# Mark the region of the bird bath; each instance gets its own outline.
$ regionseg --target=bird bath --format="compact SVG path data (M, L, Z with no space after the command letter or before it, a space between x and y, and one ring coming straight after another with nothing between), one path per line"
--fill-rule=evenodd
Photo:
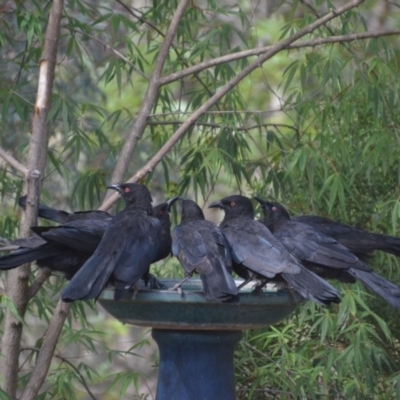
M205 300L202 290L202 285L199 279L192 279L182 286L183 297L177 291L140 289L134 301L128 297L117 302L113 300L114 290L104 290L99 299L99 303L114 317L125 323L152 328L152 336L158 345L160 353L160 362L156 400L236 400L235 389L233 356L235 347L242 337L241 331L245 329L263 328L276 323L290 315L303 300L301 296L281 291L268 290L260 294L252 294L252 288L248 286L240 290L240 303L222 303ZM178 280L161 280L168 289L179 281Z

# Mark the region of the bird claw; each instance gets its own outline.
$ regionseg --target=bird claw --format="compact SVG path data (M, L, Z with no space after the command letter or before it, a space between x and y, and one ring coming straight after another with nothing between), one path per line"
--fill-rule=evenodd
M263 287L265 287L269 280L265 279L255 285L252 293L256 295L263 295Z
M191 278L192 274L190 274L187 276L182 280L172 287L167 290L173 291L175 290L179 292L182 298L183 296L183 292L181 288L182 285Z
M136 299L137 294L139 290L139 285L135 284L133 287L133 293L131 299L134 300Z
M182 282L179 282L179 283L170 288L167 289L170 291L180 291L178 290L182 291L181 286Z
M184 296L184 294L182 288L181 289L182 282L180 282L167 290L172 291L177 291L182 299Z
M262 287L263 286L257 285L256 285L253 290L252 293L253 295L262 296L264 293Z
M150 289L157 290L164 289L167 287L157 279L153 274L149 274L148 279L148 281Z

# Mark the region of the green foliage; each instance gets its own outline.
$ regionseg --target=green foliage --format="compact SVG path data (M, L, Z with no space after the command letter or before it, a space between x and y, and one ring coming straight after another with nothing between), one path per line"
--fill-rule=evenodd
M156 200L181 193L195 198L200 204L235 192L256 193L281 201L294 213L317 213L367 229L399 235L400 202L398 196L400 178L399 113L399 55L396 36L336 43L281 52L244 79L194 125L146 179ZM74 0L65 3L51 108L48 120L51 131L46 174L43 182L42 201L58 208L86 209L98 207L142 102L163 39L178 2L150 2L140 9L124 7L119 3ZM326 309L306 303L289 320L263 331L247 332L236 353L238 399L377 399L400 398L399 345L400 325L395 311L357 286L340 286L342 305ZM140 351L149 347L148 336L136 338L131 347L122 351L118 338L128 338L133 330L108 318L92 303L76 303L67 319L40 399L78 399L87 396L88 388L111 398L147 398L148 375L128 365L127 359L140 359ZM314 9L296 1L273 10L271 5L255 6L248 2L232 3L211 1L190 3L181 21L163 70L165 76L220 56L271 43L290 36L335 5L317 0ZM0 132L1 146L23 164L27 158L30 124L34 108L38 69L51 2L16 1L6 13L0 13ZM143 136L139 140L126 175L131 176L147 162L189 116L255 58L251 57L217 65L161 87ZM25 319L20 388L25 387L43 340L43 336L65 282L60 277L51 277L30 303ZM17 238L19 217L15 207L22 190L22 174L0 164L0 191L3 207L0 222L0 237ZM374 1L333 20L307 36L308 40L371 30L377 19ZM389 255L378 255L371 263L377 272L400 284L399 262ZM182 270L176 260L166 260L152 267L156 275L165 278L182 276ZM398 10L391 4L391 14L381 14L378 22L388 29L395 23ZM15 309L7 296L2 295L1 321L7 306Z
M391 345L397 347L392 341L392 335L387 324L367 306L363 299L363 292L354 287L350 290L342 287L343 298L339 307L321 309L313 304L308 304L299 309L291 319L268 329L258 332L247 333L237 355L237 376L240 398L265 399L271 398L294 399L300 398L311 399L327 398L376 399L395 398L397 389L390 376L396 369L396 354L388 351Z

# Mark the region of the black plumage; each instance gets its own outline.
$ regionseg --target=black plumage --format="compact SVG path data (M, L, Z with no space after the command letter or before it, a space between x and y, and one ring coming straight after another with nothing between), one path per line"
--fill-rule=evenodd
M151 205L152 199L149 191L144 185L131 183L108 186L120 193L125 202L125 208L114 217L110 223L94 253L74 276L63 291L61 297L63 301L85 300L94 299L98 297L109 280L113 282L115 289L114 298L118 300L124 297L125 293L134 286L137 282L148 270L151 263L157 258L160 246L161 222L153 217Z
M76 220L60 226L54 227L33 227L31 228L36 235L25 239L18 239L12 243L21 247L20 249L0 258L0 269L5 270L16 268L20 265L31 262L36 261L39 267L47 267L56 272L61 272L67 279L71 279L74 275L92 254L95 250L111 220L111 216L107 219Z
M97 210L81 211L70 213L63 210L59 210L40 204L38 208L38 215L39 217L63 224L66 224L73 221L92 219L100 220L101 219L107 219L111 217L111 215L104 211ZM19 197L18 203L21 208L25 209L26 205L26 196Z
M86 211L72 214L39 205L39 216L46 218L59 215L70 215L69 221L63 225L50 227L33 227L32 229L36 234L28 238L17 239L11 244L21 246L17 251L0 258L0 269L7 270L29 262L36 261L39 267L47 267L56 272L61 272L69 281L94 252L101 240L103 235L112 219L110 215L102 212ZM171 237L170 228L171 224L169 216L170 207L179 197L175 197L166 202L159 204L152 209L153 216L160 220L162 229L160 234L161 242L159 252L154 262L163 259L171 253ZM150 281L151 288L156 288L160 285L151 274L147 273L143 275L144 282ZM47 210L45 214L40 213L43 209ZM72 215L79 216L76 218Z
M225 239L220 229L213 223L205 220L204 215L200 207L193 200L182 200L182 216L181 223L174 229L173 234L172 252L179 260L184 269L186 274L190 276L195 272L200 274L206 299L226 302L225 301L233 302L238 301L238 291L231 274L232 264L230 252Z
M317 229L311 226L295 220L291 220L290 216L286 209L280 204L276 202L269 202L257 197L256 198L261 204L264 215L263 221L273 234L284 245L286 249L301 261L310 269L320 276L329 279L336 279L346 282L350 282L359 281L372 291L377 294L394 307L400 308L400 288L391 282L373 272L370 267L358 258L344 246L335 239L326 235Z
M312 272L308 270L292 255L283 246L261 222L254 220L254 211L250 199L240 195L232 195L212 204L208 207L217 207L225 210L225 216L220 227L229 245L233 261L233 270L245 279L255 276L274 281L284 280L305 298L312 300L318 303L327 305L333 302L340 302L339 295L336 289Z
M388 235L374 233L363 230L356 227L335 221L323 217L312 215L307 216L297 216L291 219L309 225L326 235L335 239L358 257L364 259L371 253L376 250L382 251L400 257L400 238Z

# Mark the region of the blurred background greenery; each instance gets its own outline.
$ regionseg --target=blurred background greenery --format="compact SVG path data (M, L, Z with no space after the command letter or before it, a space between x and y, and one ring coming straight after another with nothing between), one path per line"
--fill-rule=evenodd
M400 28L400 2L379 0L366 2L314 31L296 43L312 42L307 46L281 51L244 79L198 121L144 181L150 187L155 203L178 193L194 199L202 205L233 193L256 194L283 202L293 215L310 213L326 216L366 229L400 236L400 206L399 35L310 46L323 38ZM116 162L144 96L153 65L178 2L124 2L70 0L65 3L49 123L51 133L41 202L54 207L73 211L99 207ZM400 362L399 355L400 323L398 312L357 285L338 285L343 297L342 305L323 308L307 302L288 320L262 331L247 331L235 354L238 399L400 399ZM65 324L47 380L38 399L118 399L125 398L150 399L155 397L157 350L147 330L120 324L108 316L100 306L78 302L74 306ZM276 43L346 1L231 1L195 0L187 7L162 73L167 75L220 56ZM51 2L29 0L2 3L0 10L0 145L23 164L27 155L43 38ZM126 179L143 166L190 115L257 56L251 56L205 69L161 87L155 104L126 173ZM24 387L34 364L36 354L65 280L52 276L28 307L20 360L20 388ZM17 237L20 212L15 202L22 193L23 175L0 160L0 236L11 240ZM370 262L376 271L400 285L399 261L392 255L378 254ZM161 277L183 276L177 260L169 259L151 267ZM11 301L3 293L0 319ZM218 222L223 215L207 211L207 217ZM0 280L3 284L7 273L1 273Z

